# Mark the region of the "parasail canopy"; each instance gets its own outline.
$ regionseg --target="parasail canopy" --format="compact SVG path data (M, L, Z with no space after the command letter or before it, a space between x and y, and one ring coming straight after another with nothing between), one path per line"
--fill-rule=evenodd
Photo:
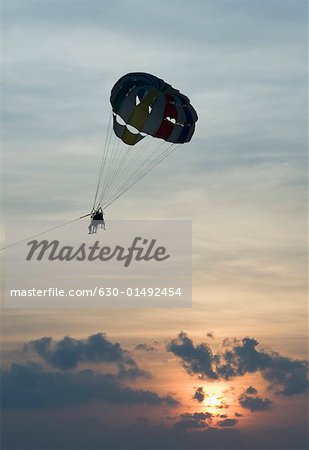
M190 141L195 129L195 123L198 118L196 111L190 103L189 98L184 95L163 80L147 73L137 72L125 75L119 79L112 89L110 100L113 111L113 126L115 134L125 143L133 146L147 135L162 139L168 142L175 143L184 143Z
M94 199L93 210L95 210L100 206L104 209L109 206L145 176L171 153L180 144L190 142L195 130L195 123L198 119L197 113L191 104L189 98L161 79L148 73L136 72L122 76L112 88L110 99L112 110L107 132L105 146L102 157L97 186Z

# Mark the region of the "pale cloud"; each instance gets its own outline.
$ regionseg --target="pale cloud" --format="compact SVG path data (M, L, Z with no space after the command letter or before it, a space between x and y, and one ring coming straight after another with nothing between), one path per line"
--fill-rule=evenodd
M303 319L305 305L304 242L306 230L306 157L307 131L306 108L307 58L306 3L290 1L233 1L181 2L150 2L142 1L38 2L4 1L2 41L3 153L5 188L4 210L8 216L35 217L47 215L64 221L87 211L91 203L110 110L109 97L111 86L124 73L137 70L148 71L162 77L189 95L199 114L195 137L188 146L183 146L108 211L112 218L192 218L194 229L194 278L196 294L189 319L187 311L181 311L173 318L141 311L130 316L129 324L141 331L140 320L160 323L160 334L168 326L176 328L190 320L193 328L201 328L206 316L221 328L229 324L228 317L222 318L221 311L229 311L229 318L236 316L245 329L251 315L256 317L255 327L261 317L288 324L288 318ZM113 326L119 333L122 329L122 319ZM44 319L50 327L56 315ZM280 319L275 315L279 302L281 309ZM84 326L83 321L76 318L77 327ZM22 315L18 326L25 326Z

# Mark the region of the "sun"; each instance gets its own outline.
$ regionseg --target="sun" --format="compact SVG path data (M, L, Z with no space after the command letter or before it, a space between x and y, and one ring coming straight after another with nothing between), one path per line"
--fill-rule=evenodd
M204 400L204 402L205 406L209 406L210 407L215 408L221 405L222 401L222 395L220 394L213 394L209 396Z
M205 397L202 404L204 408L208 411L214 414L227 408L228 408L229 404L231 400L231 396L227 387L226 384L221 384L219 387L218 384L209 385L204 388L205 393Z

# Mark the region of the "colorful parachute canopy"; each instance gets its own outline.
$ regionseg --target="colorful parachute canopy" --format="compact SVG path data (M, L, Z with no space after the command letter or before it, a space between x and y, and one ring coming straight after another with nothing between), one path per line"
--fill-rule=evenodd
M110 100L113 111L113 126L115 134L125 143L133 146L147 135L162 139L172 143L184 143L190 141L195 129L195 123L198 119L197 113L191 104L189 99L164 81L152 75L140 72L126 74L116 82L112 90Z

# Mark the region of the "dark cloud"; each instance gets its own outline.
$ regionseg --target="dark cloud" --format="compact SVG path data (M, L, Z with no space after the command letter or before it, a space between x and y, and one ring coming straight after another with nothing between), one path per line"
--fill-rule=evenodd
M265 379L270 382L271 389L272 389L278 394L288 396L305 393L308 389L309 383L307 378L308 368L307 362L302 360L296 360L281 356L277 353L272 353L272 364L264 370L262 374Z
M308 388L307 372L308 366L307 362L286 357L274 352L267 352L262 349L258 349L259 342L252 338L246 337L241 340L233 339L223 339L222 352L214 353L207 343L203 343L195 345L186 333L181 332L176 339L172 339L167 346L167 350L179 357L188 373L202 379L223 379L228 380L235 377L244 375L248 373L260 372L265 379L270 382L270 386L277 394L281 394L286 396L304 393Z
M227 342L225 345L226 349L219 355L217 355L216 361L217 373L220 378L229 379L233 377L255 372L259 370L263 370L271 364L271 357L262 351L260 352L256 350L258 343L255 339L247 337L240 341L236 341L230 346Z
M56 372L46 371L38 365L33 363L28 363L27 365L13 364L9 370L3 371L1 379L2 407L5 409L33 409L40 408L61 407L88 403L92 401L98 401L117 404L148 404L155 405L166 404L170 406L174 406L179 403L172 397L168 395L161 397L154 392L143 390L135 390L120 383L119 379L115 375L109 374L100 374L90 370L86 370L78 372Z
M242 407L251 410L251 412L257 411L261 411L270 409L272 405L272 401L269 399L265 398L265 399L258 397L242 396L244 397L239 398L239 402Z
M177 338L170 341L167 346L167 350L173 353L181 359L186 370L191 374L195 374L202 378L217 379L218 377L212 368L214 357L208 344L204 343L195 346L186 333L180 332Z
M211 413L207 412L196 412L194 413L184 413L179 416L181 420L177 422L174 424L174 428L179 429L202 428L206 428L207 425L208 427L207 421L211 421L213 416Z
M118 375L120 379L135 379L139 377L149 378L150 374L144 370L140 369L134 359L130 357L129 353L121 347L120 343L114 343L110 342L104 333L97 333L83 340L70 337L67 336L58 341L54 341L51 337L43 337L39 339L31 341L24 346L24 350L32 350L40 356L46 363L55 368L63 370L67 370L75 368L82 363L103 363L114 364L118 367L119 373Z
M195 392L193 398L195 400L201 403L203 402L206 396L205 391L204 393L203 387L198 387Z
M221 355L217 370L219 376L227 379L233 376L237 376L259 371L266 380L271 382L271 387L279 394L289 396L289 395L305 393L308 388L307 372L309 364L305 361L284 357L275 352L267 352L262 349L256 349L259 343L255 339L249 338L244 338L241 342L235 343Z
M137 351L142 351L150 353L152 353L156 351L156 347L157 346L148 344L142 343L140 344L139 344L133 349Z
M25 345L25 349L31 349L34 351L49 364L54 367L63 370L75 368L80 363L86 362L95 363L105 362L116 363L130 362L130 359L121 347L119 343L113 343L109 341L104 333L97 333L84 340L77 339L67 336L56 342L50 337L44 337L30 342Z
M251 386L245 390L238 398L239 403L243 408L248 409L252 412L257 411L262 411L270 409L272 405L272 401L270 399L258 397L257 395L258 391L253 387Z
M212 418L213 416L213 414L208 412L197 412L193 413L182 413L180 417L184 419L199 420L208 420Z
M119 366L118 375L117 375L120 380L134 380L138 378L144 378L149 379L153 376L149 372L139 368L135 362L133 363L132 363L130 367L125 367L127 366L121 365Z
M254 387L250 386L243 392L246 394L253 395L258 393L258 392Z
M220 427L232 427L236 425L238 421L237 419L231 419L227 418L221 421L218 421L217 425Z

